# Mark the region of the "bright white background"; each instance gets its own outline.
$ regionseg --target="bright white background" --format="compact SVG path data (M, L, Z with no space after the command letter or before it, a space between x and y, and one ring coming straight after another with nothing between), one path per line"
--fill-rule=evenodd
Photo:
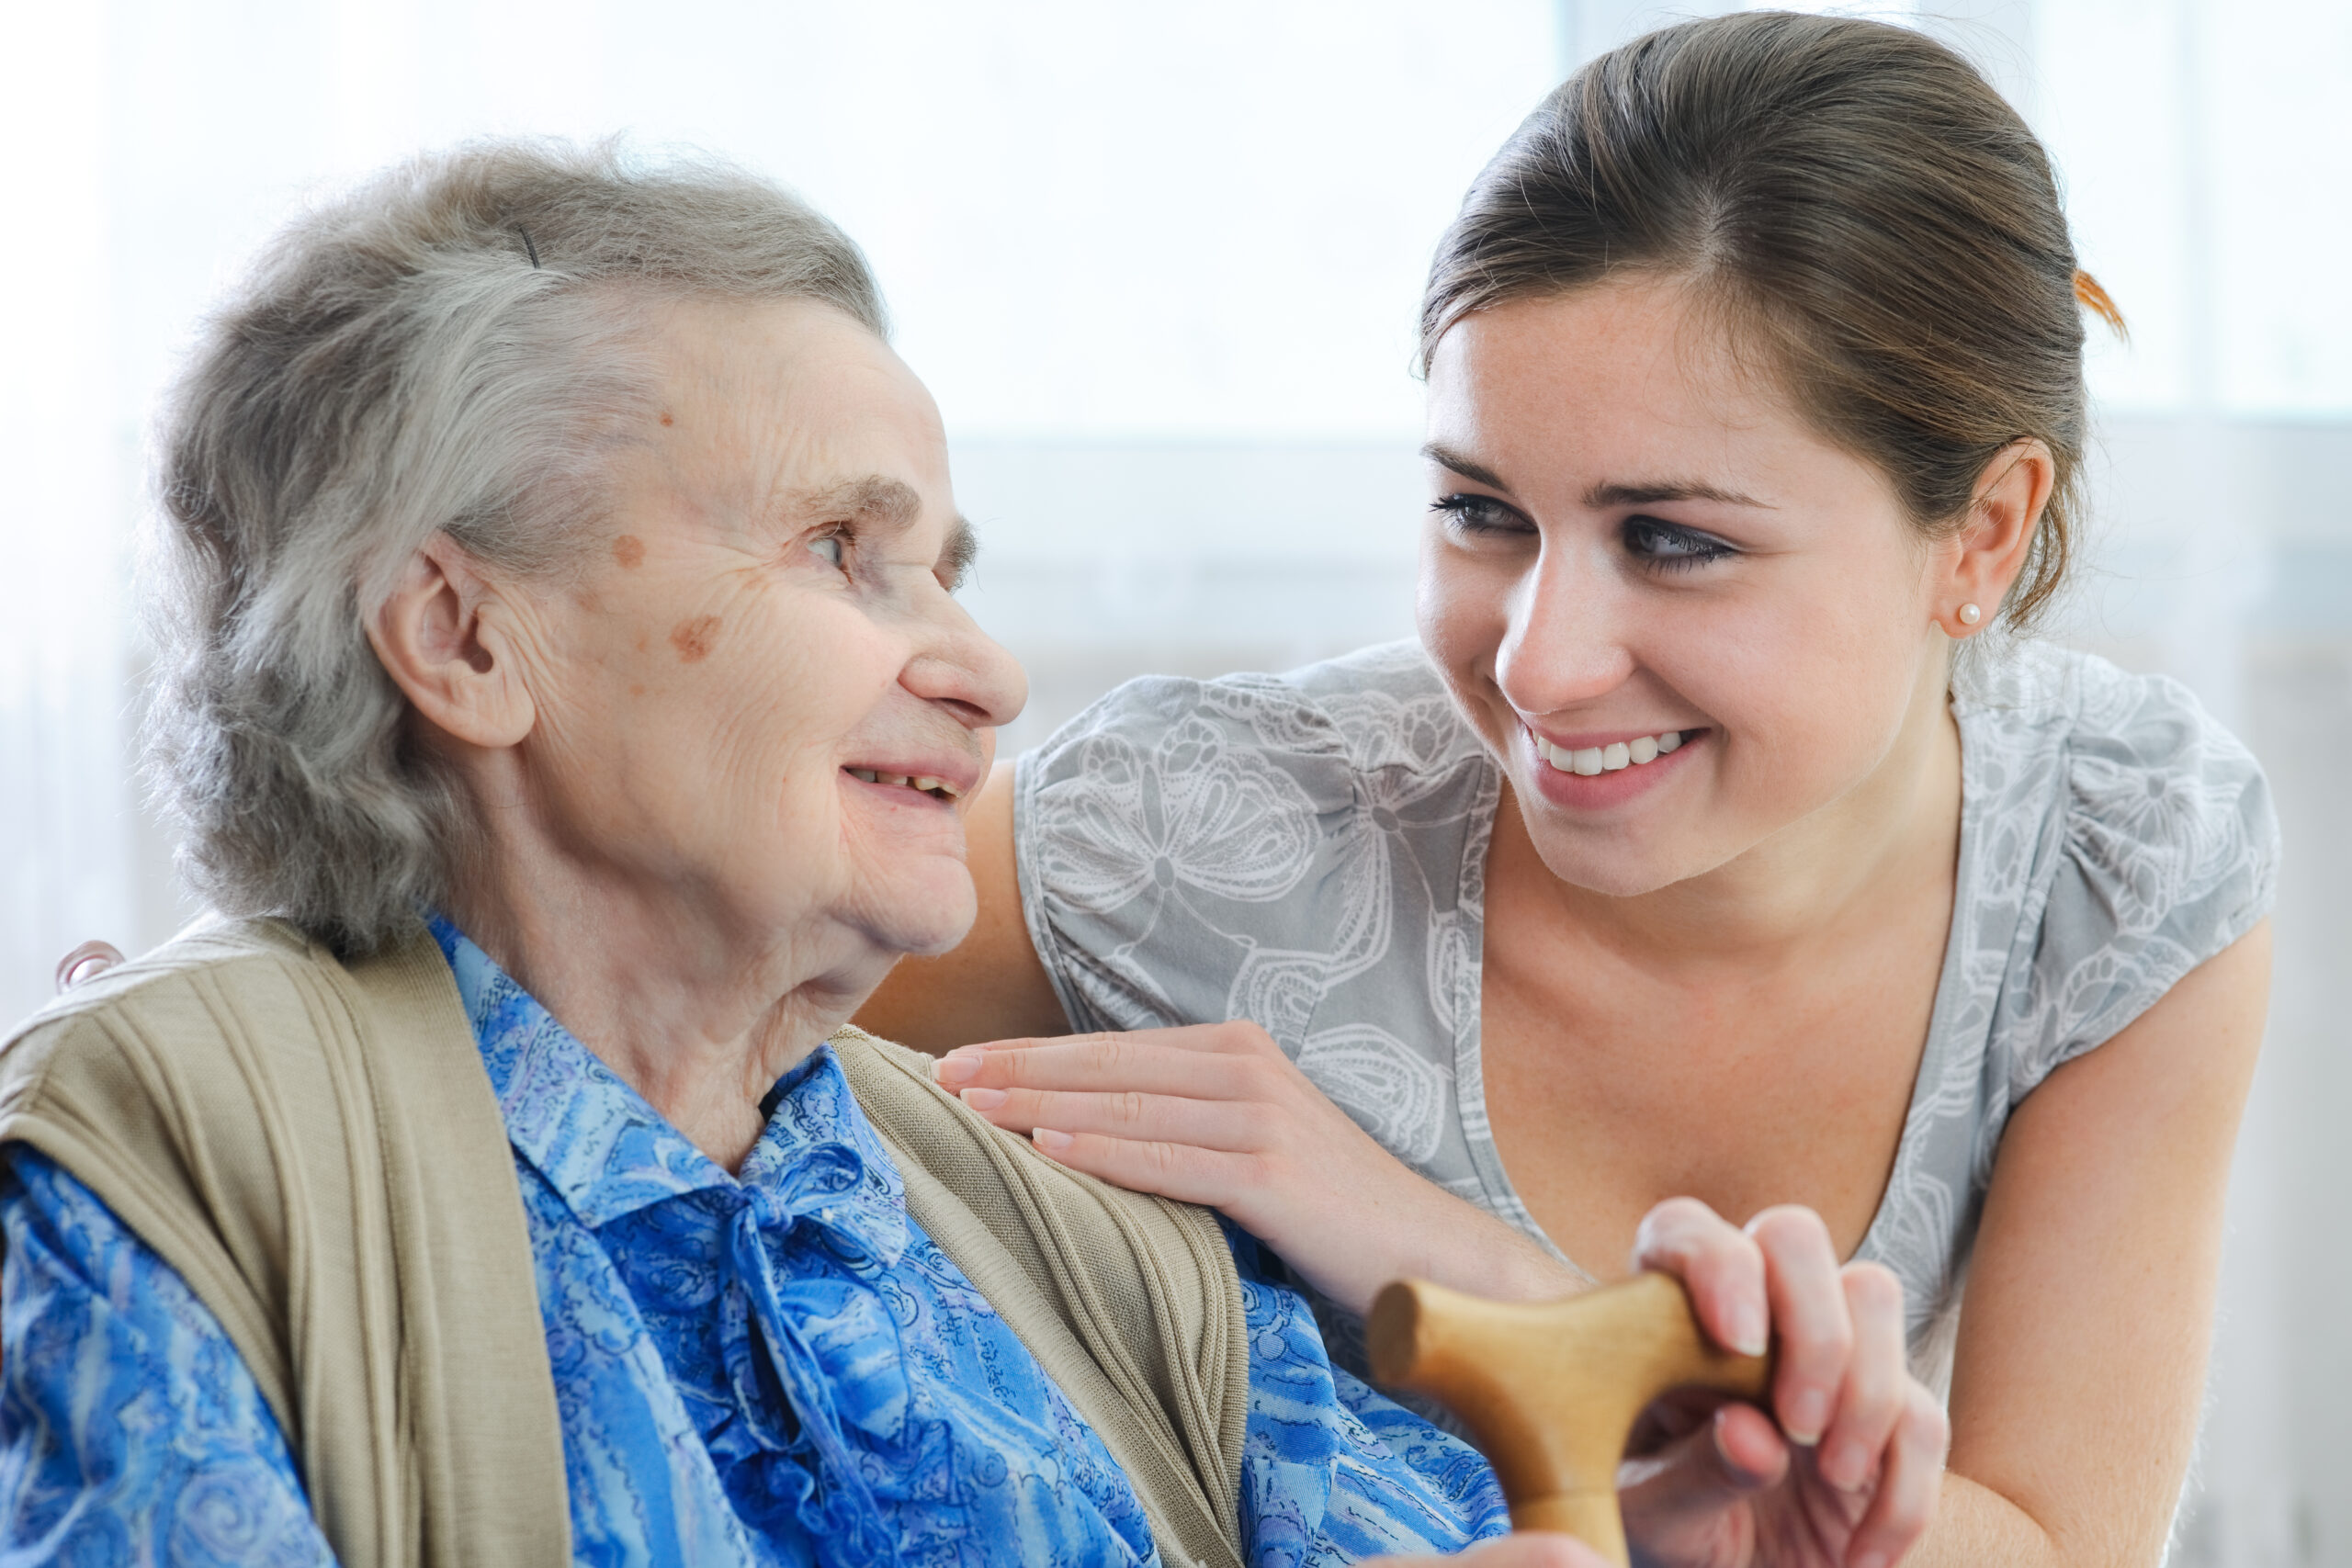
M1032 666L1038 697L1011 740L1024 745L1126 673L1280 666L1409 630L1418 389L1407 372L1418 287L1433 240L1485 156L1569 65L1670 16L1728 8L1614 0L1012 0L624 4L622 0L0 0L0 134L12 153L0 242L0 1016L37 1006L57 953L93 934L135 948L164 937L187 912L128 765L141 654L126 619L129 544L145 507L142 446L154 400L198 318L255 244L304 197L416 148L498 130L603 136L712 149L798 186L867 246L894 306L900 350L937 392L953 434L960 497L988 543L973 607ZM2278 785L2290 835L2273 1034L2239 1165L2214 1393L2178 1561L2241 1564L2352 1563L2352 1355L2344 1343L2352 1080L2341 990L2352 970L2352 6L2342 0L1954 0L1871 10L1932 29L1975 56L2050 141L2085 257L2132 318L2132 341L2098 347L2099 551L2064 635L2188 681L2257 748Z

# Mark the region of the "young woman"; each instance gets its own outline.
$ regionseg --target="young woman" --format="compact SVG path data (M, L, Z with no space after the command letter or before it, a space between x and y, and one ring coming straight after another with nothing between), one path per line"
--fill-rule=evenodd
M1532 116L1476 183L1438 251L1422 314L1432 494L1419 592L1419 640L1276 677L1139 681L1114 693L992 784L973 825L983 919L955 953L903 967L865 1021L938 1051L985 1033L1036 1037L949 1055L939 1069L974 1104L1080 1169L1226 1208L1345 1308L1401 1262L1464 1282L1533 1288L1459 1199L1509 1220L1583 1280L1672 1257L1693 1214L1764 1215L1746 1311L1770 1310L1793 1365L1841 1319L1775 1284L1807 1247L1887 1265L1905 1286L1914 1370L1948 1391L1952 1448L1938 1521L1915 1560L1960 1565L2156 1562L2197 1421L2228 1156L2263 1026L2277 829L2256 765L2175 685L2020 638L2064 579L2086 428L2080 306L2113 312L2076 265L2046 156L2019 118L1962 59L1916 33L1859 21L1753 13L1663 30L1594 62ZM1775 1487L1845 1483L1869 1461L1835 1429ZM1798 1444L1821 1436L1838 1391L1783 1382L1775 1412Z

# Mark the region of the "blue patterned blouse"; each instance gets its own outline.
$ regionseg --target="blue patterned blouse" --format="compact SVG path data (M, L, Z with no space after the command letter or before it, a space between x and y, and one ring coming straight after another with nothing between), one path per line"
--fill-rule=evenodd
M761 1139L735 1178L710 1161L455 929L436 921L503 1111L515 1156L562 1423L576 1561L602 1564L1153 1564L1160 1561L1137 1500L1094 1434L979 1293L906 1213L900 1179L829 1051L820 1051L776 1087ZM6 1258L0 1321L0 1562L323 1564L331 1561L286 1441L232 1343L175 1273L70 1175L19 1145L0 1181ZM1398 1551L1450 1551L1508 1528L1494 1476L1476 1453L1333 1368L1302 1300L1262 1279L1254 1244L1237 1236L1251 1355L1241 1528L1252 1564L1321 1564Z

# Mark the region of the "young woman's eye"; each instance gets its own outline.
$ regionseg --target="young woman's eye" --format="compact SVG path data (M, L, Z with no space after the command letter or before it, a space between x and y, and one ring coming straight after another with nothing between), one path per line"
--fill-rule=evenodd
M1439 498L1431 503L1431 510L1444 515L1448 528L1462 534L1481 535L1530 532L1526 520L1506 503L1488 496L1459 492Z
M1709 535L1649 517L1629 518L1623 530L1626 549L1643 565L1666 570L1685 570L1736 554L1734 547Z

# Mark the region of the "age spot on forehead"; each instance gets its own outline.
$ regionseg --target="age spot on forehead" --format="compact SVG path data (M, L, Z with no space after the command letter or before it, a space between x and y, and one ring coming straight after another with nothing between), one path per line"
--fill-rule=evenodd
M673 425L674 422L673 414L669 411L665 411L660 414L660 423L665 427Z
M705 615L693 617L679 624L670 634L670 641L676 649L681 662L693 663L707 657L721 624L720 617Z
M612 544L612 553L616 562L624 569L634 569L642 563L646 552L644 543L636 536L625 534L616 537Z

